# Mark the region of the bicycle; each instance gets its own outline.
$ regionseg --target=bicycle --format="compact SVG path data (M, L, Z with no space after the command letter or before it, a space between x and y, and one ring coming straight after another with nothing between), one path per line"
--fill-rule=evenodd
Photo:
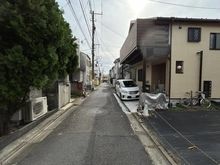
M200 104L201 105L206 108L209 108L211 106L211 102L207 99L206 100L204 92L200 91L195 92L197 93L197 95L193 97L185 97L181 98L180 103L183 107L189 107L187 106L192 105L194 106L198 104L199 102ZM188 92L185 93L188 94L189 96L192 95Z

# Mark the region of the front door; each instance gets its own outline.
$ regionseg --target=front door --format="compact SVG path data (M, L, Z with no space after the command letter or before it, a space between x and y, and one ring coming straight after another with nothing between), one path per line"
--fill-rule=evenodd
M161 63L163 64L153 65L152 66L152 90L151 88L152 92L161 92L165 90L165 86L166 74L166 63Z

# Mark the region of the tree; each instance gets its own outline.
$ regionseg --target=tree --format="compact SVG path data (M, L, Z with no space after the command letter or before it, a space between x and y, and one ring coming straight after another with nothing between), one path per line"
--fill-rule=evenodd
M9 125L11 118L15 112L25 106L31 86L38 88L47 88L56 81L59 77L64 78L69 73L74 71L78 64L78 59L76 52L77 45L71 33L71 30L68 23L64 19L57 3L55 0L0 0L0 78L0 135L9 134Z

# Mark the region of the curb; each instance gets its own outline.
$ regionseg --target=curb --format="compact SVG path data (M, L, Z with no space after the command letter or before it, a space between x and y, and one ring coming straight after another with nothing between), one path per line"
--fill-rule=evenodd
M6 161L11 157L18 151L21 149L40 133L43 130L50 125L59 118L63 116L64 114L69 112L69 109L73 108L73 112L78 106L75 106L74 103L68 103L63 107L58 110L54 110L54 111L44 116L22 128L11 134L11 138L7 139L5 139L9 137L7 136L5 137L3 141L4 142L6 142L1 146L5 146L4 148L0 150L0 164L4 163ZM76 102L80 102L78 101L82 99L77 99ZM37 132L35 129L35 128L39 130ZM27 133L30 132L30 135ZM39 127L39 128L37 127L38 125ZM84 100L81 102L82 103ZM26 137L23 136L28 136ZM42 126L41 124L42 122ZM22 139L23 137L23 141Z
M28 143L28 140L18 140L25 136L28 135L28 132L34 131L34 134L39 134L39 131L36 131L35 128L37 129L37 126L39 126L38 130L39 129L41 130L48 126L54 122L63 115L70 109L73 108L73 111L84 101L86 97L79 97L68 103L62 107L58 109L56 109L49 111L43 116L34 121L31 122L21 128L10 134L1 138L0 141L0 165L12 156L19 150L23 147ZM89 95L92 91L89 90L87 93L87 96L90 96ZM97 85L95 89L94 87L94 91L97 90L98 86ZM28 139L31 140L33 139L29 137ZM14 144L18 142L18 144ZM40 124L42 123L43 125Z
M55 110L50 111L45 115L34 121L28 124L20 129L19 129L12 133L8 135L3 137L0 141L0 150L1 150L8 145L28 132L35 127L40 123L46 119L47 118L51 116L55 113L59 111L58 109L53 109Z
M56 113L61 112L58 116L56 118L49 122L50 123L54 121L55 120L69 109L74 106L77 106L70 102L61 108L60 109L56 109L49 111L45 115L41 117L36 120L29 123L23 127L8 135L4 136L0 139L0 151L8 145L22 136L34 128L46 119L50 117L51 116ZM93 92L89 90L87 94L91 94L89 93ZM96 90L98 87L98 86L94 89ZM72 102L78 102L76 101L78 100L74 101ZM64 111L62 112L60 111Z

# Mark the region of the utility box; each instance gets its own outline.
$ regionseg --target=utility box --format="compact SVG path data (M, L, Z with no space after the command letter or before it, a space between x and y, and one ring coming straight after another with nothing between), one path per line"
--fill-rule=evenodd
M203 92L205 93L205 97L211 97L212 85L212 81L203 81Z

